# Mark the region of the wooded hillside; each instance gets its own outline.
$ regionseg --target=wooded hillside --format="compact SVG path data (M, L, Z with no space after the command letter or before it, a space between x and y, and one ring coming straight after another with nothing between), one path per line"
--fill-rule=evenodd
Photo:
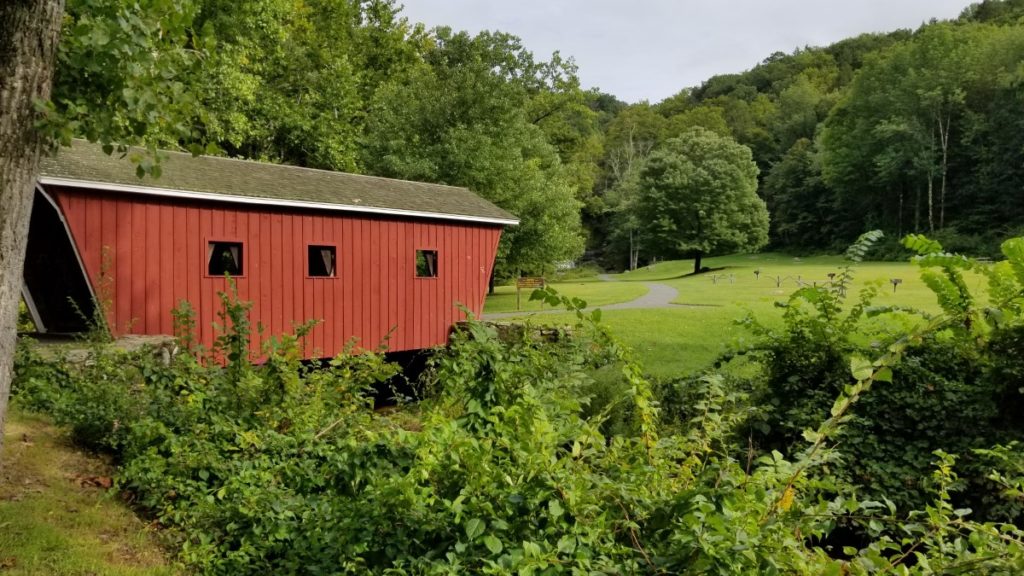
M931 232L954 248L988 255L997 251L998 240L1019 231L1024 223L1021 106L1023 96L1020 63L1024 57L1023 2L986 1L967 8L956 22L933 22L913 31L861 35L825 47L800 49L789 54L775 53L747 72L717 76L654 105L643 103L623 108L608 124L599 190L601 200L586 214L595 242L609 262L624 262L635 190L628 177L634 164L662 142L695 125L732 137L750 148L761 172L760 196L767 202L771 218L771 242L774 247L796 251L826 250L844 245L868 228L881 228L896 238L908 232ZM648 256L674 255L671 247L655 243L644 247ZM642 232L645 222L633 222Z

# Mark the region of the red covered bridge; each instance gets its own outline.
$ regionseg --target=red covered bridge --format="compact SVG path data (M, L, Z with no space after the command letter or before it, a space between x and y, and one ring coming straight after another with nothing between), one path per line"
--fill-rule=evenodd
M291 331L293 325L313 318L322 320L310 337L307 356L335 356L354 337L363 348L376 348L390 332L387 347L392 351L414 350L445 343L450 326L465 317L458 304L480 315L502 227L517 224L515 217L463 188L412 182L256 162L167 152L160 179L139 180L130 161L105 155L98 146L78 141L43 164L31 225L25 276L25 298L40 330L61 333L83 329L75 305L88 315L98 292L110 295L105 316L115 335L173 333L171 310L183 299L195 308L200 342L209 346L215 337L212 326L219 308L218 291L226 290L225 272L236 279L240 297L253 303L250 319L272 335Z

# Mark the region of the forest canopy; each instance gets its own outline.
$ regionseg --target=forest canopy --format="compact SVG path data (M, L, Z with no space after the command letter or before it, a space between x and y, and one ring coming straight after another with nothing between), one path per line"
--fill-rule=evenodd
M97 3L108 7L110 23L133 13L114 2L70 1L53 99L65 135L102 139L102 124L136 126L163 146L313 167L466 186L520 217L523 225L506 231L499 251L497 275L546 272L557 263L587 258L610 268L633 267L663 254L664 241L641 210L639 171L660 145L698 128L748 147L758 169L757 192L770 212L769 246L793 252L839 249L867 229L880 228L895 239L908 232L928 232L955 249L996 256L999 240L1024 230L1024 121L1019 113L1024 95L1020 64L1024 57L1024 3L1014 0L989 0L969 6L956 21L933 21L917 29L857 36L828 45L772 54L746 72L714 76L657 103L627 104L597 89L582 88L572 58L534 55L517 37L496 30L472 34L443 27L431 29L407 20L394 0L261 0L239 4L222 0L189 0L169 11L161 1L151 0L135 7L137 13L174 15L184 48L203 47L205 58L158 64L173 73L178 93L156 102L139 70L117 65L98 68L93 56L118 38L116 26L98 26ZM92 110L102 110L109 95L137 103L136 110L165 110L170 121L145 123L145 117L84 118ZM131 91L106 92L109 85L131 87Z

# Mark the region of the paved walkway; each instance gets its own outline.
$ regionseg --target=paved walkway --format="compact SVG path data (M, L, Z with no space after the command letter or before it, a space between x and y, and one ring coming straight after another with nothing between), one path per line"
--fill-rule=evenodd
M601 309L604 311L634 309L656 309L693 307L696 305L676 304L672 302L678 297L678 290L666 284L651 282L643 282L649 291L644 295L628 302L592 307ZM495 320L537 314L564 313L564 309L552 308L538 311L523 311L487 314L482 315L482 320ZM601 274L597 277L604 281L615 281L607 274Z

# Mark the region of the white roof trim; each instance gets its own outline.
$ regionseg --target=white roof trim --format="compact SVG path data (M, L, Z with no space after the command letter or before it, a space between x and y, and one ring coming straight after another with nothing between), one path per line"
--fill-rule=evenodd
M520 220L463 215L377 207L294 200L288 200L260 197L169 189L165 188L119 184L44 176L39 176L38 184L92 189L168 197L259 205L377 214L416 218L427 218L512 226L518 225Z

